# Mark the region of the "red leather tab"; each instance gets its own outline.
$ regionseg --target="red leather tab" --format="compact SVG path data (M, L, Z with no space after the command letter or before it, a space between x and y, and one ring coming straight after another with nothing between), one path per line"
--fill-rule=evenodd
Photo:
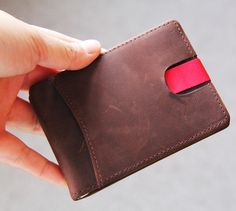
M174 67L166 71L165 76L166 82L168 86L173 93L178 93L186 90L193 87L201 84L210 80L210 78L200 60L201 59L196 58L192 60L184 63L180 65Z

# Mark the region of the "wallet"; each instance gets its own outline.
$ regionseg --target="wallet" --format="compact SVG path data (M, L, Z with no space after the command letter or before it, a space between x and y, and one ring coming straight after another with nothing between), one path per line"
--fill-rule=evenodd
M227 127L230 121L229 115L221 99L213 85L208 74L194 50L178 21L172 20L120 44L102 54L91 64L82 70L76 71L65 71L34 84L30 89L30 94L29 98L67 182L72 199L77 200L90 195L119 180L153 163L207 137Z

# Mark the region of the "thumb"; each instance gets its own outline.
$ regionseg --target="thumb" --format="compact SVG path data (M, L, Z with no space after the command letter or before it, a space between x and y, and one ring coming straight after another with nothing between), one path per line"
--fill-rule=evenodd
M64 69L74 70L83 68L88 65L99 55L101 51L101 47L99 42L95 40L77 41L73 42L69 42L50 35L44 34L39 32L34 40L35 47L38 55L38 65L53 69L61 70Z

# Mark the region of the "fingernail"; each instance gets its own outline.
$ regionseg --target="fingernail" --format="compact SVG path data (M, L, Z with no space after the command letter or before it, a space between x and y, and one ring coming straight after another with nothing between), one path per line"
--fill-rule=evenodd
M88 54L92 54L97 53L101 51L101 47L100 43L96 40L86 40L82 42L82 44L84 48L87 52Z

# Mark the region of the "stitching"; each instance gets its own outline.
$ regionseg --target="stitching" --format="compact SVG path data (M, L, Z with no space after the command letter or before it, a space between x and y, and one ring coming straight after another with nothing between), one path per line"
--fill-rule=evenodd
M183 40L186 46L188 51L190 51L188 52L192 54L193 57L195 55L194 52L193 48L192 48L190 43L187 38L184 34L182 30L181 31L180 26L176 21L172 22L174 23L178 31L181 36L182 40Z
M219 99L215 89L214 89L212 84L208 83L208 85L212 92L214 96L216 101L217 101L219 106L220 106L221 110L224 114L224 116L226 119L227 121L228 119L228 118L225 110L221 102L220 103L220 99Z
M98 183L98 186L102 185L103 181L102 182L102 177L100 171L100 170L96 156L94 150L94 148L91 142L88 131L87 127L84 122L80 117L80 115L78 109L74 106L72 101L71 100L66 94L61 87L60 84L57 84L58 88L57 89L62 95L63 96L65 97L66 101L73 109L75 111L78 118L78 121L82 131L83 131L88 144L90 149L89 151L92 156L92 157L94 161L96 170L95 172L95 176ZM97 179L96 173L97 171L98 177Z
M187 143L199 137L199 139L202 135L206 135L216 128L228 121L228 117L222 104L218 97L218 96L215 90L211 84L209 82L208 86L215 98L215 99L224 115L224 119L220 121L210 125L205 129L202 130L190 137L190 138L179 141L178 143L148 157L130 166L125 168L122 170L116 172L110 176L105 178L104 181L108 182L110 180L130 170L134 170L136 168L146 163L159 156L159 157L164 154L170 152L170 151L182 146ZM195 56L194 51L189 42L186 36L181 30L179 25L178 22L174 21L170 21L166 23L150 30L144 33L116 46L104 53L105 54L106 54L110 53L117 49L130 43L144 36L172 23L175 24L176 27L181 37L184 42L187 49L192 56ZM73 104L69 98L65 95L65 96L70 103L70 105L74 108L77 115L78 115L79 123L82 126L87 138L89 145L90 146L93 158L95 161L96 167L98 171L99 179L102 186L104 184L103 183L98 164L94 151L94 147L89 138L88 130L85 124L84 123L79 117L77 109L73 106ZM91 185L84 189L79 191L80 192L74 192L73 195L76 195L81 193L85 191L91 191L94 187L95 189L96 185Z
M39 119L39 120L45 132L45 134L49 134L49 132L44 120L45 118L46 115L47 117L48 112L43 111L40 116L39 114L38 117L42 116L43 117ZM73 197L78 195L79 194L83 193L83 192L88 190L92 188L92 189L97 187L97 184L93 184L93 185L86 187L82 190L81 190L78 192L72 193L72 195ZM62 170L64 167L64 165L62 164L60 159L57 159L58 163ZM30 100L32 103L32 105L36 105L34 98L30 95L29 98L30 96ZM51 81L51 85L56 89L54 90L57 90L55 86L53 84L51 80L50 80L52 78L46 79L49 84ZM84 149L84 143L83 141L80 147L79 152L79 154L82 150L83 147ZM51 138L52 140L56 140L55 135L54 137L53 133L50 133ZM38 111L38 109L36 108L33 109L36 111ZM50 145L52 144L49 141Z
M219 127L222 124L228 121L228 118L222 104L221 103L219 99L215 90L213 90L212 84L211 86L209 82L208 86L210 89L215 98L221 110L224 115L224 119L214 124L211 124L208 128L201 131L197 133L191 137L187 139L183 140L179 142L173 146L169 147L164 150L146 158L136 163L132 166L126 167L126 168L115 173L109 177L105 178L104 181L108 181L115 177L120 175L121 174L126 172L126 171L134 169L139 166L146 162L150 161L155 158L181 146L198 137L202 135L204 135L211 131L215 128ZM194 52L191 46L187 40L186 35L184 35L180 29L179 25L176 21L172 21L175 25L183 40L184 41L188 51L194 56Z
M126 41L121 43L122 44L119 44L116 46L103 53L104 55L112 52L117 49L126 45L136 40L149 34L159 29L172 23L178 23L174 20L170 20L172 21L169 21L161 25L151 29L139 35L129 39L129 40Z
M63 90L59 82L57 85L59 89L56 89L60 92L64 94L63 95L66 99L68 103L74 110L75 111L78 118L79 125L81 126L81 130L83 131L88 143L90 149L89 151L91 154L95 164L96 171L98 175L99 178L97 178L98 186L99 187L103 185L103 181L102 177L98 163L97 159L95 154L93 145L90 139L87 127L83 120L80 117L79 112L75 106L74 106L72 101L71 100ZM172 23L174 23L177 21L172 21L174 20L167 22L144 33L128 40L129 41L124 42L119 45L115 47L114 47L103 54L105 54L110 53L115 50L136 40L142 37L159 29ZM85 189L81 190L78 192L80 193L86 190ZM94 185L90 186L93 187L94 187ZM79 193L74 193L74 194L78 194ZM96 172L95 175L96 177Z
M224 119L214 124L213 124L206 129L199 132L188 139L183 140L179 142L175 145L167 148L143 160L136 163L132 166L126 167L126 168L115 173L109 177L105 178L104 182L110 182L108 181L113 179L113 178L118 176L128 171L133 170L138 167L147 162L152 161L150 160L157 161L152 159L158 158L161 159L161 156L164 155L164 154L176 149L176 148L180 147L189 142L191 143L191 140L206 134L221 125L229 119L226 116ZM88 191L93 190L91 189L96 188L96 185L91 185L78 192L74 192L73 195L76 196L84 192L85 193Z
M161 151L140 161L132 166L126 167L126 168L115 173L109 177L107 177L104 181L108 182L110 180L117 176L121 175L121 174L126 172L130 170L133 170L141 165L149 162L158 157L161 159L161 155L163 155L175 149L179 149L177 148L183 146L189 142L190 142L196 138L201 137L201 135L205 135L210 132L214 129L218 127L227 121L227 117L224 118L224 119L216 123L209 126L208 128L201 131L189 138L181 141L176 144Z

